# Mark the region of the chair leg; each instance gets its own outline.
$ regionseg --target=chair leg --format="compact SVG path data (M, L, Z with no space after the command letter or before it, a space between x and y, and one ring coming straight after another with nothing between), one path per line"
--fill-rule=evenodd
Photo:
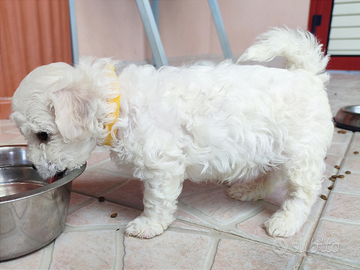
M164 49L162 44L157 26L155 20L150 4L148 0L136 0L137 5L141 16L146 33L148 38L153 55L153 58L155 63L155 67L158 68L162 66L167 66L168 64Z
M219 8L217 1L218 0L208 0L214 22L218 35L222 49L225 59L232 59L232 55L230 47L227 36L225 30L223 22Z

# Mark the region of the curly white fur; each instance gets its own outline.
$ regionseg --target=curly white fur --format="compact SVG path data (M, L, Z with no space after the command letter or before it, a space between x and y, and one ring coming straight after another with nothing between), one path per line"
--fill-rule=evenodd
M237 65L226 61L216 66L164 67L158 70L151 66L128 66L118 75L121 91L120 115L113 129L118 129L110 149L112 158L119 167L125 166L131 169L134 176L142 180L144 184L144 213L127 225L126 234L144 238L150 238L162 233L174 219L173 215L184 179L188 178L195 182L210 181L237 183L230 188L229 196L241 200L254 200L264 198L279 181L286 179L288 190L284 204L265 224L268 234L275 236L290 236L296 233L306 221L319 189L324 166L324 158L333 133L333 125L324 84L328 81L328 75L324 71L329 58L322 55L321 48L313 36L307 32L276 28L260 36L258 43L249 48L239 60L269 61L276 56L282 55L288 60L287 69ZM29 156L43 177L50 177L60 171L74 169L84 163L96 145L102 145L107 135L104 126L111 120L107 117L115 108L107 103L115 94L110 90L105 68L108 64L117 65L116 61L109 59L99 59L85 58L75 68L63 63L56 63L37 68L23 80L13 97L13 119L29 142ZM46 131L50 140L43 142L35 135Z

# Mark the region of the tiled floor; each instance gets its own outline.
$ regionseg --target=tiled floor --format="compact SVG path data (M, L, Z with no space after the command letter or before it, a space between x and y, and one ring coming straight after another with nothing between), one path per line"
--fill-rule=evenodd
M62 234L52 243L40 250L20 258L0 263L0 269L355 269L360 267L360 154L353 153L360 150L360 133L347 132L341 135L336 128L331 146L326 160L327 164L326 179L335 174L346 176L336 180L334 187L331 191L327 188L333 184L330 180L324 180L322 194L328 197L327 201L319 198L314 206L309 220L298 234L290 238L272 238L265 233L263 223L282 203L284 193L280 187L265 199L255 202L241 202L230 199L225 193L227 187L210 184L196 185L186 181L178 204L177 219L163 235L150 240L142 240L124 236L125 224L140 214L142 207L141 182L129 179L126 174L120 174L110 161L108 154L101 149L96 149L88 163L88 168L73 184L73 190L67 224ZM333 74L328 93L333 113L341 106L360 103L360 74ZM26 143L13 124L8 120L1 120L0 145ZM106 202L98 202L98 196L105 196ZM118 213L116 219L109 216L114 213ZM340 170L335 169L334 165L340 165Z

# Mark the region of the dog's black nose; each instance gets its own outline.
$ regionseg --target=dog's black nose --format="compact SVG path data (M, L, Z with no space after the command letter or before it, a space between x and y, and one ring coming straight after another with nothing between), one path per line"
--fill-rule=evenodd
M37 169L34 164L32 164L32 168L36 171L37 171Z

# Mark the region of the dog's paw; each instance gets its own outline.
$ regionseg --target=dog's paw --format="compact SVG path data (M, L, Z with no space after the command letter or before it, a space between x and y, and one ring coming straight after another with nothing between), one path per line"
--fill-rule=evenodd
M294 235L299 231L303 224L292 215L287 215L284 213L275 213L273 217L272 217L264 223L267 232L270 236L277 237L290 237Z
M164 232L164 228L161 224L152 222L147 218L143 216L139 216L128 224L125 232L127 236L131 236L146 239L152 238L163 233Z
M258 189L256 185L246 184L236 184L229 188L227 192L228 196L234 199L242 201L255 201L263 198L267 196L264 194Z

